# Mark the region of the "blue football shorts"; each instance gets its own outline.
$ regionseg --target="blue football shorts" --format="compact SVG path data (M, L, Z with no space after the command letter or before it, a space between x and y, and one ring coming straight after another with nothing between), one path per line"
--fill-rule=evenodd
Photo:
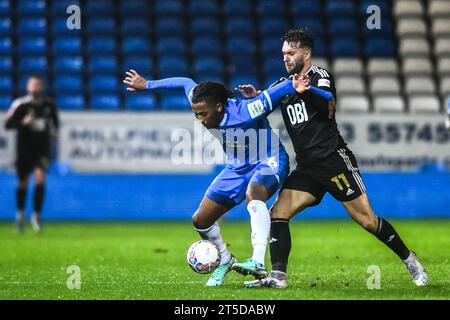
M282 186L289 173L289 158L287 154L283 152L277 157L270 157L262 161L251 167L246 171L237 170L230 166L226 166L218 176L214 180L209 187L206 193L207 198L228 208L231 208L241 203L245 198L248 185L254 183L264 185L269 192L270 197Z

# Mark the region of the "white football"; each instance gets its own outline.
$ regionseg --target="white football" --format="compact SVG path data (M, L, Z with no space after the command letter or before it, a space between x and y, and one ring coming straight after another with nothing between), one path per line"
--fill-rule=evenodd
M187 260L189 265L195 272L203 274L210 273L214 271L218 266L220 262L220 253L217 247L211 242L207 240L199 240L191 245L187 253Z

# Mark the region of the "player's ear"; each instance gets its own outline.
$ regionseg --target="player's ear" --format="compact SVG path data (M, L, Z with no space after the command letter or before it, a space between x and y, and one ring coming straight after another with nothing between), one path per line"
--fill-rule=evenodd
M305 50L304 54L304 58L306 59L310 59L311 57L312 52L310 48L309 48Z
M219 103L216 104L216 109L218 112L222 112L224 109L223 104L219 102Z

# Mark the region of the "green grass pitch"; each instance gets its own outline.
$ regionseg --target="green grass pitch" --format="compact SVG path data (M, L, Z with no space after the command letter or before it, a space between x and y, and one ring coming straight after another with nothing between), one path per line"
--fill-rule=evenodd
M301 221L291 223L292 247L288 271L289 287L283 290L271 289L243 289L243 281L253 279L234 273L228 274L224 287L210 288L203 287L209 275L195 274L187 265L186 254L188 246L199 238L189 223L148 222L142 223L47 223L43 234L35 235L29 228L22 237L16 234L12 224L0 223L0 299L264 299L450 299L450 279L449 256L450 220L435 220L405 221L393 220L393 224L408 245L417 252L429 274L430 281L428 287L416 287L412 282L404 266L393 253L375 238L350 221ZM226 222L222 223L222 232L231 252L241 259L249 258L251 251L249 222ZM372 275L366 271L370 265L379 265L381 272L381 289L368 290L367 279ZM67 289L67 279L72 275L67 272L68 267L75 264L81 269L81 289Z

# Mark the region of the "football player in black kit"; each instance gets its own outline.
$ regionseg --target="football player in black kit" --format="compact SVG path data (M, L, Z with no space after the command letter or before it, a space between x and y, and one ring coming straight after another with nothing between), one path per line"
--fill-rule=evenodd
M35 185L34 192L34 210L31 219L31 224L34 231L40 232L42 228L41 221L41 211L44 197L46 173L50 159L51 141L52 133L56 133L59 125L58 114L57 109L53 101L48 97L44 95L44 80L38 75L32 75L27 82L27 95L19 98L14 101L7 113L7 119L5 125L6 129L17 129L17 144L16 167L18 178L18 183L16 192L17 210L16 220L18 232L23 233L25 225L25 205L29 178L30 174L34 172Z
M391 224L383 218L375 214L370 204L365 187L354 156L339 133L334 115L334 107L336 99L336 91L333 76L326 70L311 63L314 43L312 34L306 29L289 30L283 37L282 52L286 69L289 75L297 73L307 75L311 85L332 93L335 99L333 103L328 103L325 99L309 92L287 96L281 101L280 106L284 122L293 144L296 155L297 167L286 180L271 210L271 234L270 247L272 271L267 278L246 282L246 287L266 287L283 288L287 286L286 272L291 245L289 221L296 214L311 206L319 204L327 191L337 200L341 202L351 218L389 247L404 263L412 276L414 283L419 286L426 285L429 278L414 252L409 250ZM251 85L237 87L246 98L259 92Z

